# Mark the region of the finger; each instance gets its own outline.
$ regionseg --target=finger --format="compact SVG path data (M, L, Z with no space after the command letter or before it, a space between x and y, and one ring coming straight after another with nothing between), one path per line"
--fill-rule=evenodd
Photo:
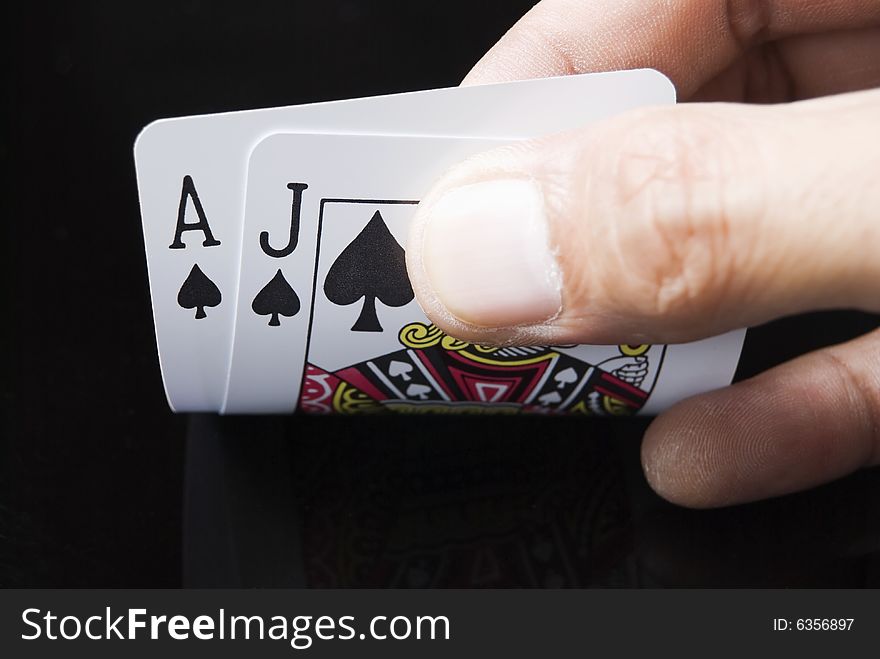
M433 322L457 338L486 344L632 343L688 341L809 309L852 307L867 310L880 309L880 222L876 221L880 200L880 142L876 132L880 90L782 106L687 105L641 110L574 132L516 144L481 154L450 170L424 199L414 219L407 251L409 274L420 303Z
M703 508L741 503L785 494L833 480L863 467L880 463L880 330L851 342L811 353L745 381L682 401L655 420L646 433L642 447L642 462L648 482L661 496L681 505Z
M780 51L795 88L794 96L801 98L815 97L880 86L880 27L873 27L812 35L808 37L800 36L785 40L780 46Z
M657 68L673 79L681 98L687 98L754 45L795 35L880 25L880 4L873 0L769 0L758 2L747 0L682 0L675 2L632 0L608 0L596 2L577 0L543 0L525 15L480 61L465 79L464 84L476 84L586 72L646 67Z
M765 103L780 102L825 96L880 86L880 28L874 27L792 37L751 49L733 62L729 67L704 84L689 97L689 101L743 101Z

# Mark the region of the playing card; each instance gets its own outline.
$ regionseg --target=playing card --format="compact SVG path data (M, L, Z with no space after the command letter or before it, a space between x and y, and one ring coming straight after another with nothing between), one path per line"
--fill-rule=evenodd
M457 341L430 324L417 304L407 276L403 246L416 204L437 176L451 164L501 141L472 138L297 134L276 134L262 140L251 154L246 205L246 238L242 256L236 331L226 412L279 413L292 411L354 413L388 410L411 412L512 412L602 414L630 414L656 411L685 396L729 383L736 366L744 331L685 346L565 346L496 348ZM277 257L279 245L293 246Z
M642 105L674 102L674 88L662 74L648 69L419 92L283 108L162 120L145 127L135 145L135 157L154 318L162 373L169 404L177 411L214 411L221 410L229 371L243 225L244 185L248 152L263 136L281 131L393 134L476 135L509 138L527 137L565 129ZM276 236L266 258L280 258L291 245ZM280 278L262 300L283 289ZM250 299L241 313L251 313Z

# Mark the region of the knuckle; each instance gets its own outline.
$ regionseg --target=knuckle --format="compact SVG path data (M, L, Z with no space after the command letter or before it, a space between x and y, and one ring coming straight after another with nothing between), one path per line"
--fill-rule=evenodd
M619 134L609 136L616 144L611 162L612 183L602 195L614 208L608 226L611 258L615 259L612 270L627 274L631 290L627 291L638 312L651 315L685 315L706 314L727 301L733 293L734 277L743 255L750 253L748 223L737 221L737 227L731 226L735 215L730 192L732 182L744 169L744 147L728 137L729 129L724 120L712 114L682 111L678 108L663 108L638 113L615 127Z

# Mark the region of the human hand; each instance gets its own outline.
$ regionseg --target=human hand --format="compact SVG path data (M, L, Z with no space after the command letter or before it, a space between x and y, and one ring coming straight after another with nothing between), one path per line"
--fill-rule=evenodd
M683 0L671 3L658 0L542 0L470 72L464 84L647 66L661 70L675 82L681 101L717 101L638 110L586 128L488 151L455 167L440 179L419 207L407 249L409 273L419 301L435 325L458 338L487 344L634 343L689 341L808 309L848 308L880 312L880 90L857 92L880 84L880 4L875 0ZM808 354L741 383L683 401L656 419L646 433L641 453L646 476L658 494L683 505L706 508L779 495L831 480L861 467L880 463L880 330L856 340Z

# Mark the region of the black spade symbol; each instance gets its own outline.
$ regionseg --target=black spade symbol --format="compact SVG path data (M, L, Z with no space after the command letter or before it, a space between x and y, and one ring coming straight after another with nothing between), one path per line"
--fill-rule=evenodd
M300 301L294 290L285 279L279 268L275 275L260 291L255 297L252 303L252 310L259 315L271 315L268 326L280 326L279 316L292 317L300 310Z
M206 317L205 307L216 307L221 303L222 297L220 290L202 271L196 263L180 288L177 298L178 304L185 309L196 309L195 319L202 319Z
M376 211L369 222L353 241L341 252L329 270L324 283L324 292L332 303L342 306L353 304L363 297L363 306L351 331L378 332L384 331L377 316L376 299L390 307L404 306L414 299L414 295L406 272L405 252L388 229L379 211Z

